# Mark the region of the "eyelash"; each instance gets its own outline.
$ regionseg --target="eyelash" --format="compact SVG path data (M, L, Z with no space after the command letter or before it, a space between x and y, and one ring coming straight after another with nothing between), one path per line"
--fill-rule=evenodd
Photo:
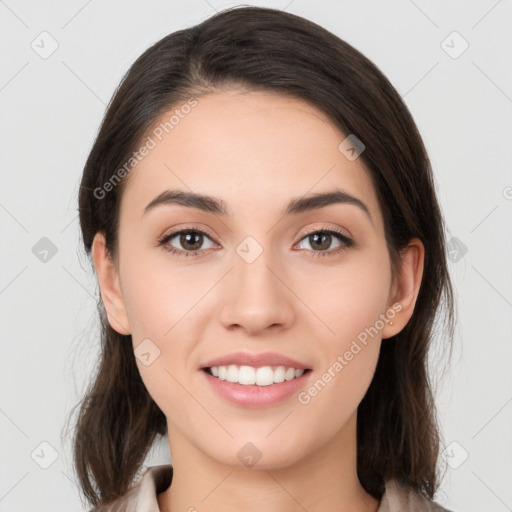
M324 251L318 251L310 250L313 254L314 257L319 257L334 256L339 254L349 248L354 247L354 241L335 228L322 228L306 232L299 241L299 242L313 234L323 234L334 235L342 244L336 249ZM197 228L187 227L165 235L158 239L158 246L162 246L168 252L175 255L189 257L195 257L200 255L207 250L191 251L182 251L166 244L174 237L183 233L198 233L206 236L211 239L213 238L209 233Z

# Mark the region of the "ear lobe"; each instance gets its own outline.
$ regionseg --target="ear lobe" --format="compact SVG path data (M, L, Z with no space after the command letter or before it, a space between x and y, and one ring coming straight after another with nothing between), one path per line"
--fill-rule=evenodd
M412 238L408 245L401 253L400 267L393 288L395 292L391 294L390 301L396 314L392 320L393 325L387 324L382 331L382 338L388 338L397 334L404 328L411 317L413 313L422 280L424 267L424 255L425 251L423 243L417 238Z
M106 244L105 238L103 233L99 232L95 235L92 246L91 252L98 279L102 301L104 305L108 321L112 328L121 334L126 335L131 334L125 306L119 281L119 275L115 264L111 259Z

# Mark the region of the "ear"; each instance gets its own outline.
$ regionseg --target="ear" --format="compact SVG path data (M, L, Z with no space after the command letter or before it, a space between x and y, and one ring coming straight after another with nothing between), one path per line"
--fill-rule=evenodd
M423 243L417 238L413 238L409 242L408 246L400 252L401 257L398 274L394 279L389 298L389 307L388 312L393 309L395 314L392 320L390 314L387 315L394 325L386 324L382 331L382 338L389 338L399 333L406 325L413 313L422 280L424 265L424 255L425 251Z
M121 290L118 271L115 264L112 260L106 246L105 238L103 233L99 232L95 236L93 242L91 252L99 283L101 296L110 326L119 333L125 335L131 334L124 301Z

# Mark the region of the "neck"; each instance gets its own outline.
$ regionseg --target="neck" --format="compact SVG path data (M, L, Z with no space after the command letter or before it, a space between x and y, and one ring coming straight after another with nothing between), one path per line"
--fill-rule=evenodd
M189 511L212 512L233 512L242 510L249 512L304 512L339 512L343 510L354 512L377 512L379 501L367 493L361 485L357 475L356 420L355 414L330 441L291 464L263 469L252 467L226 465L209 456L188 441L179 431L168 428L173 468L173 477L171 486L157 497L161 512Z

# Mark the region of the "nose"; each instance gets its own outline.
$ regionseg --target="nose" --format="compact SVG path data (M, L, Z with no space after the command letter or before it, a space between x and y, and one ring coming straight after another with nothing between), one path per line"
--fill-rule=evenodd
M292 291L285 272L265 255L271 251L263 251L255 261L249 262L235 254L234 267L225 283L223 299L224 303L221 312L221 320L225 328L232 330L237 329L244 330L247 335L254 336L270 329L274 332L288 328L292 323L295 317L293 305L294 295Z

